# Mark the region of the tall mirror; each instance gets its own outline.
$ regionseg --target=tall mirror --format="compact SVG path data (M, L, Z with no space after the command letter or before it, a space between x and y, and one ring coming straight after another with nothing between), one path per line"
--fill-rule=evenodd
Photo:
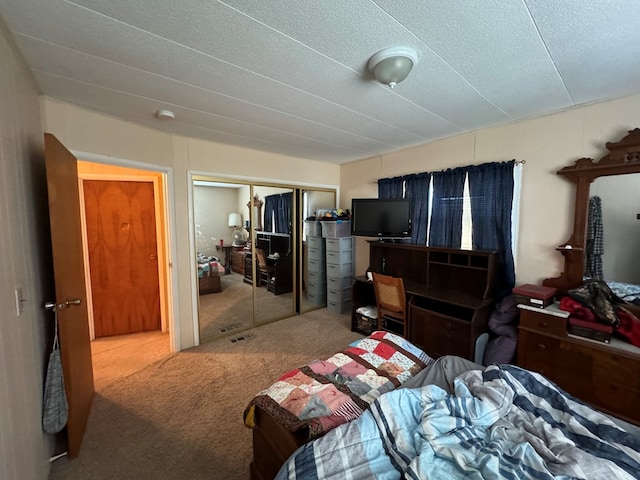
M235 330L242 330L253 326L253 297L251 280L247 283L245 273L247 248L249 234L245 228L249 215L247 204L251 198L249 185L215 181L202 178L193 181L195 239L197 255L198 273L199 327L200 343L204 343Z
M334 209L336 205L336 195L334 190L326 190L306 188L300 190L300 214L302 229L301 241L302 245L301 254L301 263L302 273L299 278L299 293L300 311L305 312L326 306L326 280L324 242L320 223L316 217L318 212Z
M325 306L326 302L326 281L321 273L312 273L311 263L324 269L324 261L309 259L309 251L315 256L321 255L308 248L310 237L305 233L314 233L316 238L315 246L324 244L319 224L314 232L305 232L305 222L319 211L335 208L336 194L334 189L292 187L222 179L205 176L193 176L194 232L197 268L198 310L200 344L219 337L235 334L254 326Z
M636 174L640 173L640 129L636 128L618 142L607 142L606 147L609 153L597 161L590 158L579 159L575 163L560 170L558 174L575 183L576 189L573 231L569 239L556 249L564 256L564 271L557 277L545 279L543 283L563 291L579 286L585 277L600 277L604 280L623 283L633 286L637 281L637 277L627 265L637 265L638 253L634 251L625 254L626 247L618 244L616 239L623 237L623 243L630 246L632 251L640 237L640 206L638 198ZM602 244L605 249L600 249L600 241L595 239L589 224L595 220L600 220L609 233L605 233ZM599 202L600 214L592 212ZM634 301L632 297L622 296L629 301ZM625 191L623 184L632 187ZM600 201L594 201L594 197L598 197Z
M597 178L592 184L590 190L589 207L587 213L587 233L585 245L585 277L604 279L618 296L628 301L640 303L640 250L638 246L640 240L640 174L625 174Z
M254 317L256 325L293 315L295 311L294 282L295 246L296 235L293 219L295 214L294 189L263 185L253 185L253 201L262 202L260 209L254 209L254 213L262 212L262 218L251 218L252 232L251 251L246 255L251 259L254 290Z

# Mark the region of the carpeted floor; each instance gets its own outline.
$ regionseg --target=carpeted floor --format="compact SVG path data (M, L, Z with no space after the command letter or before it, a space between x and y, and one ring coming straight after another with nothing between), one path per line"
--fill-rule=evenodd
M266 387L285 371L318 358L325 358L361 336L350 331L350 315L336 315L322 309L259 327L243 333L248 339L235 343L223 338L167 357L121 379L109 383L97 392L79 458L72 460L63 457L53 463L49 480L122 479L147 480L179 479L240 480L249 478L249 465L252 455L250 430L242 424L242 414L249 400L261 389Z
M205 343L219 337L228 335L229 329L244 329L251 326L254 321L253 294L253 286L243 282L243 276L233 272L220 277L221 283L221 292L202 295L199 296L199 321L200 343ZM293 293L275 295L267 290L266 285L255 289L255 299L257 306L255 314L255 326L279 318L283 318L293 313Z

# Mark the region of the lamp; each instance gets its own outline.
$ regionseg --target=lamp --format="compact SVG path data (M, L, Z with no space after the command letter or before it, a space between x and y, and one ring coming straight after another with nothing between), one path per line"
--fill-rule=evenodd
M393 47L381 50L372 57L369 62L368 67L378 82L388 85L390 88L394 88L396 84L404 80L418 60L417 54L412 48L399 46L401 47Z
M242 246L246 244L246 239L244 234L239 228L242 224L242 219L241 214L237 213L228 213L228 227L234 228L233 235L233 246Z

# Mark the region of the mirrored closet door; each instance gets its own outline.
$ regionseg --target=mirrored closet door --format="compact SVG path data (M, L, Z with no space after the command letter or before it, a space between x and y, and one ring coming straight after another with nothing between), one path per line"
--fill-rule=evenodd
M309 249L309 241L322 242L320 226L311 220L318 209L325 210L334 208L336 196L335 190L248 183L198 176L193 183L195 246L197 254L199 321L200 343L276 320L326 306L326 285L321 272L314 272L314 266L324 262L313 248ZM319 228L313 231L307 229L311 226Z
M336 202L336 191L305 188L299 190L301 229L301 273L298 284L300 313L302 313L326 306L326 267L325 242L322 236L322 226L316 217L318 213L335 208Z
M246 226L250 220L248 204L251 198L250 185L215 181L204 178L194 179L193 187L195 242L197 259L199 322L200 343L204 343L233 331L253 327L253 296L251 275L245 276L247 265L245 254L249 236Z

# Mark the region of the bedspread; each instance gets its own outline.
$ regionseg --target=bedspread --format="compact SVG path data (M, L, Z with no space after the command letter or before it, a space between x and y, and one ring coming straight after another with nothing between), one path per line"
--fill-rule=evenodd
M427 354L403 338L388 332L376 331L366 338L353 342L344 350L323 361L317 361L285 373L276 382L253 398L244 414L245 425L251 427L255 426L255 407L258 406L291 431L308 428L309 439L317 438L337 426L359 417L366 408L381 395L396 388L433 361Z
M275 480L338 478L361 480L374 478L521 479L631 479L640 477L640 439L624 431L602 414L565 393L542 376L514 366L502 365L464 373L455 379L453 395L434 385L413 389L399 389L383 395L357 420L334 430L322 437L299 448L281 469Z

